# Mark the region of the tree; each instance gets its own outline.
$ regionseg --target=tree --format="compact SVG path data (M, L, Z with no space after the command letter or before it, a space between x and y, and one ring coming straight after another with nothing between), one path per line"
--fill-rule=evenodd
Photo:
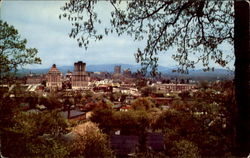
M12 77L12 73L16 72L19 67L28 64L37 64L41 63L41 59L37 57L36 56L38 51L34 48L28 48L26 47L27 41L26 39L21 39L20 35L19 35L17 30L12 26L8 25L7 23L0 20L0 84L5 84L11 82L13 78ZM13 107L15 101L11 100L7 97L6 93L8 93L8 90L4 89L5 88L1 86L0 100L0 109L1 113L5 113L5 116L9 114L5 112L7 111L2 111L2 109L7 109L11 107ZM12 111L11 109L8 110Z
M139 98L138 98L132 102L131 107L135 110L148 110L154 107L155 107L155 105L151 99L150 97L141 97Z
M224 157L231 152L232 142L231 140L233 135L230 129L230 125L225 112L221 113L217 110L220 107L211 107L211 105L200 104L196 103L190 111L176 110L171 109L167 110L155 119L151 126L155 130L161 130L165 136L166 154L172 157L176 157L177 155L176 151L183 152L182 150L186 150L186 152L191 151L191 149L182 149L178 147L178 143L182 142L183 140L188 141L186 147L193 147L188 142L198 147L199 154L203 157L213 157L215 156ZM184 142L181 146L185 147Z
M147 80L143 78L142 79L140 78L138 79L136 79L135 82L136 86L139 90L143 87L147 86Z
M157 91L156 87L152 87L146 86L142 88L141 87L141 92L143 97L147 97L153 94L154 93L158 92Z
M174 145L171 149L171 158L172 156L175 157L181 157L192 158L201 157L199 156L198 147L196 145L189 141L185 140L181 140L173 143Z
M103 110L98 110L94 111L90 119L93 122L98 124L100 129L107 134L111 134L110 133L113 129L114 127L113 120L112 116L113 118L113 114L114 112L112 110L108 109L101 109Z
M10 127L13 125L12 117L18 112L18 105L19 107L18 101L13 98L9 98L7 94L9 92L5 90L2 91L2 84L10 83L11 81L13 84L14 75L18 68L27 64L37 64L41 63L41 59L37 57L36 56L38 52L37 49L33 48L28 48L26 47L27 41L26 39L21 39L21 37L16 29L5 22L4 23L1 19L0 22L0 83L1 87L0 100L0 107L1 119L0 131L1 139L5 137L5 128ZM1 153L1 148L0 151Z
M111 93L110 96L110 100L113 101L120 101L122 94L121 92L113 92L115 93Z
M2 140L3 154L9 157L64 157L68 155L68 152L66 147L59 139L58 135L65 133L68 126L67 121L56 111L44 111L46 112L34 113L24 112L20 112L13 117L12 120L13 123L9 127L4 129L5 131L3 134Z
M209 88L210 87L209 82L205 81L200 81L199 84L199 88L201 88L205 90Z
M73 143L72 147L72 151L70 156L77 157L112 157L112 153L108 142L107 135L103 134L96 124L91 122L86 122L86 123L76 126L73 130L73 131L77 136L77 140Z
M52 95L45 97L41 97L39 101L39 103L43 105L47 108L51 110L62 107L62 105L56 97ZM70 106L72 105L67 105Z
M104 131L105 133L110 134L110 132L112 132L116 130L121 130L121 133L126 135L137 134L139 135L140 133L145 132L146 128L149 127L150 122L151 118L149 114L147 112L142 110L138 111L126 111L128 112L116 111L117 112L107 109L103 109L99 110L96 110L91 117L90 120L98 124L100 129Z
M210 61L212 60L222 66L226 66L230 58L224 55L219 46L224 43L234 44L235 52L235 74L236 96L238 107L238 112L237 135L239 136L237 140L241 154L245 155L249 153L250 139L250 129L249 125L250 121L249 115L250 109L246 103L249 103L250 93L249 83L250 79L249 70L250 66L249 47L249 33L250 29L249 20L249 0L234 0L222 1L196 0L186 0L176 1L172 0L160 1L146 1L140 0L127 2L127 8L123 9L119 5L123 1L109 0L114 9L111 13L111 27L104 30L106 35L115 32L119 35L126 34L131 35L134 39L139 41L146 38L147 42L144 50L138 49L136 55L137 62L140 62L143 67L142 72L146 72L147 68L151 68L153 76L156 74L158 58L155 56L160 52L164 52L173 46L177 46L177 51L173 57L180 64L179 72L187 72L189 68L193 68L197 62L202 62L205 70L214 70L209 65ZM73 27L69 36L77 39L80 47L83 46L87 48L90 39L99 40L103 39L103 34L95 28L102 21L98 17L94 9L97 0L87 1L75 0L65 4L62 8L65 12L58 18L64 17L71 21ZM196 60L192 60L194 56L198 56Z
M142 110L138 111L126 111L128 112L121 111L115 112L112 117L113 121L113 127L121 130L121 134L128 135L134 135L132 134L139 135L139 136L145 134L147 127L149 127L150 122L151 118L149 114L145 111Z
M190 98L190 92L189 91L186 91L179 93L178 96L181 97L182 100L188 100L186 99Z
M4 82L7 76L9 76L11 72L16 72L18 68L27 64L37 64L41 63L41 59L37 57L36 56L38 52L37 49L33 48L28 48L26 47L27 41L26 39L21 39L21 37L18 33L18 32L14 27L9 25L1 20L0 21L0 83Z

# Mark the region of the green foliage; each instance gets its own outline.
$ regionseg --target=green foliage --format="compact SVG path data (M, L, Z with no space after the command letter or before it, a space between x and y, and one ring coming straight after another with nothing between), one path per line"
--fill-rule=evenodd
M158 111L159 109L152 108L147 111L141 110L134 110L126 112L115 112L111 110L104 110L96 111L91 119L93 121L99 124L99 127L108 134L113 131L121 130L121 134L135 134L140 136L139 140L143 143L143 138L145 133L148 129L164 133L165 143L166 147L165 154L171 157L188 157L211 156L224 156L229 154L232 149L234 133L233 135L234 127L234 117L232 113L234 112L235 103L230 93L228 93L228 87L225 87L225 89L221 89L220 93L212 89L199 90L192 95L188 95L189 99L182 101L180 97L176 98L175 105L171 105L171 108L164 111ZM145 150L143 153L139 153L140 156L150 156L150 152L147 154ZM185 93L184 97L186 97Z
M152 94L155 93L156 93L157 89L156 91L156 87L150 87L146 86L146 87L141 88L141 92L143 97L147 97Z
M186 102L180 101L179 105L173 105L174 109L170 109L161 114L151 125L152 129L161 130L165 135L165 140L167 151L166 151L170 156L173 151L167 150L175 146L173 156L178 156L177 151L183 149L175 147L180 142L184 140L188 141L192 143L197 147L198 147L198 151L201 156L224 156L228 152L232 150L233 141L234 137L234 122L233 107L235 107L235 103L231 100L234 99L229 95L224 95L224 93L218 93L210 89L211 90L201 91L205 93L196 92L203 95L197 95L195 94L192 98L193 102ZM178 145L183 145L182 143ZM192 148L192 145L189 146Z
M152 124L152 128L156 130L159 129L161 129L164 133L171 129L176 131L180 133L177 133L183 136L186 136L187 132L194 132L188 130L193 130L189 128L194 126L194 123L191 115L187 112L178 111L173 109L168 109L170 110L167 110L159 116L158 117L154 123Z
M97 102L96 103L94 108L95 110L100 109L111 109L113 105L113 104L110 100L106 99L102 99L104 100L101 100Z
M84 107L87 108L89 110L95 110L93 111L104 109L112 109L113 104L110 100L106 99L102 99L102 100L95 101L87 103L88 104Z
M196 158L200 157L199 154L198 147L193 143L187 140L179 140L181 141L176 141L172 144L174 144L172 148L170 149L171 153L170 152L171 157L186 158Z
M113 101L117 101L121 99L122 93L120 92L113 92L115 93L111 93L110 96L110 100Z
M109 100L107 98L105 101L106 106L105 104L106 108L111 109L114 104Z
M91 91L86 91L85 96L85 97L87 100L93 97L94 95L95 94Z
M121 135L138 135L139 137L140 151L145 151L146 147L146 143L145 145L146 139L146 133L147 129L150 125L151 119L150 115L145 111L139 110L141 111L129 111L125 112L121 111L116 111L116 112L108 110L102 110L98 111L95 111L90 120L98 124L101 130L102 129L105 133L109 134L112 133L117 130L120 130Z
M122 134L140 134L140 133L145 131L148 126L149 128L150 120L151 120L150 116L147 112L143 111L133 111L123 112L121 111L115 112L111 110L107 110L103 109L105 110L98 110L94 112L91 118L91 120L99 125L100 129L102 129L105 133L109 134L111 131L120 130Z
M145 79L136 79L135 82L136 86L139 90L144 87L147 86L147 80Z
M155 107L155 106L154 102L149 98L151 97L142 97L138 98L132 102L131 107L135 110L148 110L154 107Z
M102 110L98 110L94 111L90 119L93 122L98 124L100 129L104 131L105 133L109 134L110 131L114 128L113 123L113 119L112 119L114 111L113 111L110 109L104 109Z
M140 152L135 154L134 157L137 158L170 158L163 153L155 152L151 150L149 150L145 152Z
M39 98L39 104L46 106L49 110L57 109L58 108L62 107L62 103L59 102L58 98L55 97L55 96L49 95L51 96L43 97Z
M185 91L183 92L182 92L178 94L179 96L179 98L180 96L182 100L185 100L190 98L191 96L190 97L190 92L189 91Z
M73 132L77 134L77 139L73 144L71 148L72 148L71 155L69 156L78 157L84 157L89 158L91 157L96 158L111 157L112 153L110 147L109 149L109 145L108 140L106 135L102 133L95 123L90 122L86 122L86 123L79 125L73 129Z
M70 152L69 147L64 144L60 139L54 138L39 138L33 142L29 142L27 145L28 151L30 154L29 156L25 156L25 157L42 158L64 158L69 156Z
M35 113L27 112L21 112L13 118L15 125L10 130L17 133L20 133L29 137L38 136L40 136L44 134L58 135L60 133L65 132L65 129L68 125L67 121L57 112L59 111L46 111L44 112Z
M3 130L5 128L11 127L14 123L12 119L16 113L18 113L20 109L19 106L19 101L18 103L15 99L8 97L1 97L0 100L0 130Z
M60 141L57 137L61 134L65 132L68 125L67 121L59 115L59 114L56 110L51 112L31 113L25 112L21 112L15 116L12 121L14 122L11 127L5 129L2 136L3 142L3 153L10 157L57 157L61 156L65 157L68 153L65 146Z
M199 81L199 86L198 87L205 90L209 88L210 86L208 82L206 81L201 81L200 83Z
M12 26L8 25L7 23L0 20L0 75L1 81L0 83L4 81L6 82L8 80L2 80L9 76L11 72L15 71L22 66L23 66L27 64L37 64L41 63L41 59L37 57L36 56L38 52L37 49L33 48L28 48L26 47L27 41L26 39L21 39L20 35L19 35L17 30Z
M138 135L144 132L145 132L146 128L149 127L150 120L150 116L144 111L130 111L126 112L118 111L120 112L115 112L113 115L113 120L117 129L120 129L122 134L128 135L133 134Z

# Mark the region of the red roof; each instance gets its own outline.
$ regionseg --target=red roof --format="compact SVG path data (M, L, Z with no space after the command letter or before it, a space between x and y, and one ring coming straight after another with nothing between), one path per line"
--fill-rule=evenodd
M131 109L131 106L124 106L119 109Z

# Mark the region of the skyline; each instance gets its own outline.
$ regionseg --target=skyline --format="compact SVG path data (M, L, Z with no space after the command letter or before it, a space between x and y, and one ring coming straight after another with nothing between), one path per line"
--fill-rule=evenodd
M54 64L61 66L69 66L73 63L80 60L85 62L89 65L114 64L129 64L136 65L141 63L136 63L134 55L138 48L143 48L144 44L147 41L135 42L131 37L123 35L119 37L115 34L105 36L103 40L96 42L91 42L87 50L83 48L79 48L76 39L69 38L68 35L71 29L71 23L64 19L60 20L59 17L60 13L64 13L60 9L66 1L3 1L1 4L1 19L5 21L10 25L13 25L19 32L21 38L25 38L28 40L27 47L38 48L38 55L42 60L42 65L29 65L24 68L47 68ZM103 27L109 25L109 15L112 8L107 2L100 2L100 4L96 7L98 15L103 19L102 23ZM168 67L171 66L175 66L178 64L171 57L174 52L174 49L170 49L167 53L160 53L159 58L159 65ZM231 50L226 46L222 47L225 52L230 53ZM233 69L233 61L228 66ZM212 65L216 68L221 68L220 66ZM202 68L198 64L196 68Z

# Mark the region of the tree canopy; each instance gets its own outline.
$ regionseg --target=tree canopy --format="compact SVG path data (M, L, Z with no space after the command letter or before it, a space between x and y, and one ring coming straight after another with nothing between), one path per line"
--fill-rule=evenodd
M72 131L78 136L77 139L72 145L73 151L72 149L71 154L70 156L77 157L112 157L112 151L109 147L108 138L107 140L107 135L106 135L98 128L97 124L90 122L86 122L83 124L81 124L75 127Z
M1 131L2 147L3 154L9 157L55 157L53 158L60 157L66 157L69 153L68 149L67 149L65 144L60 140L58 136L66 132L67 131L68 123L57 111L49 111L33 113L31 112L22 112L18 111L11 119L12 125L7 128L3 128L4 132Z
M14 72L19 68L27 64L37 64L41 63L41 59L40 58L36 56L38 52L39 51L35 48L27 48L27 41L26 39L22 39L20 35L16 29L12 26L11 26L6 22L2 22L4 21L0 20L0 72L1 82L10 72Z
M177 49L173 57L179 64L179 72L188 72L188 68L194 68L195 64L202 62L204 70L214 70L209 64L211 60L224 67L230 59L229 56L224 56L220 47L223 41L233 45L234 29L234 17L233 0L221 1L197 0L185 0L177 1L173 0L157 1L145 1L143 0L129 1L108 0L113 7L110 22L112 27L107 27L101 31L96 27L103 21L98 16L94 6L99 2L96 0L85 1L77 0L72 0L64 5L61 9L65 11L59 18L63 17L72 22L72 28L69 36L77 39L79 46L87 48L89 43L93 39L96 41L102 39L105 34L116 33L119 35L126 34L131 36L136 41L140 41L146 39L146 47L142 50L138 48L137 53L135 53L136 60L143 66L142 71L144 73L150 68L154 75L157 69L158 53L165 52L171 48L175 47Z

